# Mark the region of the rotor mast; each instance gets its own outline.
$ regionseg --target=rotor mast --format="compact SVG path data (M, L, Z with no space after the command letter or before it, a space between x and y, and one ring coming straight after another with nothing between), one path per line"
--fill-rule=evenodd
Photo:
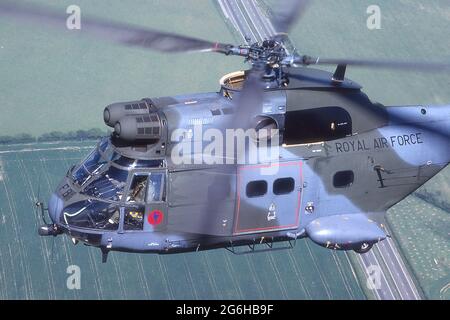
M287 79L284 75L283 68L291 65L291 62L295 60L294 56L288 54L282 42L272 39L267 39L260 43L256 42L250 45L230 46L227 48L221 48L221 52L227 55L241 56L245 58L245 61L250 63L253 69L264 70L262 78L265 82L275 83L280 87L287 84Z

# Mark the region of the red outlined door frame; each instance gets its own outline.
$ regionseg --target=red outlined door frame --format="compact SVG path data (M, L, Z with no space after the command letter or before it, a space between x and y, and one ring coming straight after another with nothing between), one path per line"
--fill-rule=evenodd
M235 213L233 233L235 235L253 233L276 231L293 229L298 228L300 221L300 209L302 200L303 182L303 161L288 161L286 162L282 162L269 164L251 165L245 165L237 167L236 192L237 204ZM299 186L296 187L298 194L297 205L294 213L296 216L294 224L257 228L238 229L239 223L239 218L241 214L240 210L241 208L241 178L242 180L241 171L246 170L269 168L273 167L278 166L282 167L287 166L299 166L298 176L299 180Z

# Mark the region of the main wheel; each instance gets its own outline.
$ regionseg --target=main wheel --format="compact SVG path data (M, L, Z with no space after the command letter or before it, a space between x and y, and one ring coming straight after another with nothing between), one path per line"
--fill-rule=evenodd
M365 242L360 244L359 248L355 248L354 251L360 254L362 254L366 253L372 249L373 244L372 244Z

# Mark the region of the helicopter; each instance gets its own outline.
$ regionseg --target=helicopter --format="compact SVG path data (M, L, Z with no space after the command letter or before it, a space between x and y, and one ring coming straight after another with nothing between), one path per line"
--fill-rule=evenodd
M386 106L370 100L360 85L346 77L347 67L381 68L430 72L450 71L450 64L444 63L322 58L303 55L287 49L288 32L306 9L309 1L287 0L279 2L272 18L278 34L264 41L237 46L204 40L96 18L83 18L83 32L100 40L167 53L204 52L243 57L251 66L249 70L233 72L222 77L219 91L112 103L103 110L104 123L113 130L111 135L104 137L82 162L70 168L48 201L48 209L39 200L37 204L44 224L37 230L40 236L68 235L73 242L101 248L103 263L111 251L167 254L223 248L237 254L294 248L297 239L308 238L319 245L332 250L353 250L361 254L369 251L373 245L390 237L383 222L386 211L425 183L450 163L450 106ZM0 4L0 15L57 28L65 25L65 15L45 7L6 1ZM336 66L334 73L310 67L315 66Z

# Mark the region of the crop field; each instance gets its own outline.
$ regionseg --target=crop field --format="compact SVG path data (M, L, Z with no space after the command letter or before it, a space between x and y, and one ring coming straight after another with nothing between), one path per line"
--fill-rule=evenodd
M388 212L388 220L394 231L395 236L401 247L421 286L428 298L435 299L450 299L450 212L442 209L437 206L431 201L425 201L414 195L412 195L397 205ZM443 190L450 180L450 167L430 181L423 187L416 192L421 195L425 189L438 189L440 186ZM448 193L441 195L449 203Z
M14 135L22 132L37 135L56 130L65 132L81 129L104 128L102 113L105 106L113 102L136 100L146 97L156 97L194 92L218 91L220 78L223 74L243 68L242 59L222 57L214 54L200 53L176 54L161 54L141 49L123 47L83 36L83 29L68 31L64 24L59 31L2 18L0 22L0 97L2 114L0 118L0 135ZM64 14L68 5L77 4L81 10L81 17L96 17L198 37L213 41L234 42L231 34L215 6L213 1L184 0L180 1L144 0L123 1L117 0L59 0L40 0L36 1L21 1L48 5Z
M62 144L50 144L4 147L0 149L0 299L207 299L365 299L364 295L355 276L353 269L345 253L329 251L306 240L297 241L295 248L291 250L236 256L223 249L205 252L162 256L119 253L112 252L106 264L102 264L100 250L80 245L74 246L68 237L46 238L37 236L37 226L42 223L35 210L34 203L39 191L41 199L46 199L70 166L81 159L93 144L73 143L69 146ZM81 271L81 290L67 290L67 267L71 265L78 265Z
M396 59L404 61L425 61L448 62L450 55L450 39L447 34L450 29L450 8L448 0L431 0L427 1L417 0L345 0L341 1L327 0L314 1L290 33L290 37L300 53L322 57L349 58ZM347 77L359 83L371 99L387 105L413 105L418 104L433 105L450 104L450 78L449 74L402 72L348 67ZM367 29L367 20L369 16L366 12L368 7L375 4L381 9L381 30L371 30ZM263 0L267 5L276 6L277 0Z

